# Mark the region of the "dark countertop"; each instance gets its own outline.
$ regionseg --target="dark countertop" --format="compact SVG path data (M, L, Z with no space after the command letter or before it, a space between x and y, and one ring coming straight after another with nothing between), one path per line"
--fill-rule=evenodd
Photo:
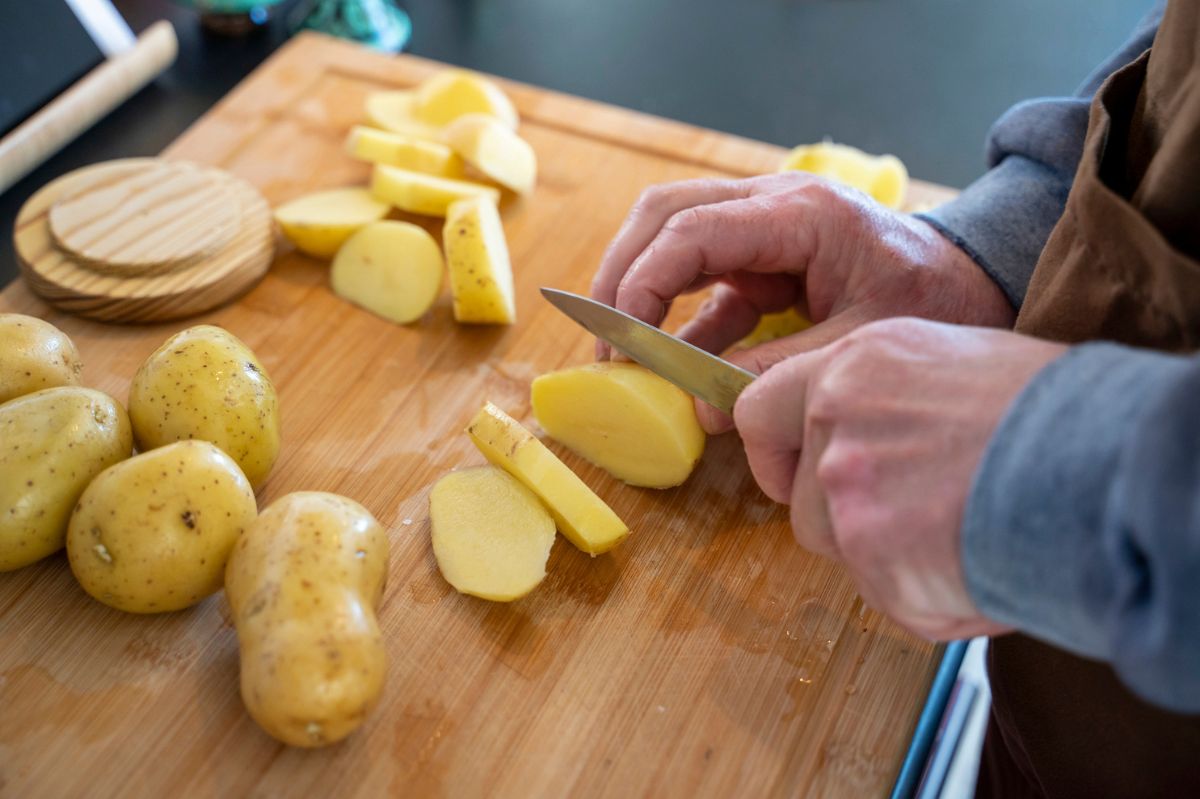
M900 155L915 176L960 187L982 172L982 140L991 121L1013 102L1029 96L1070 92L1090 68L1120 43L1151 0L906 0L509 0L407 0L415 29L410 52L543 86L787 146L828 137L873 151ZM173 68L0 198L0 224L10 231L19 205L37 188L58 175L90 162L159 152L286 38L284 14L248 38L227 39L203 33L189 10L166 0L115 0L136 32L162 16L173 20L180 39L180 55ZM0 286L17 274L11 240L6 234L0 253Z

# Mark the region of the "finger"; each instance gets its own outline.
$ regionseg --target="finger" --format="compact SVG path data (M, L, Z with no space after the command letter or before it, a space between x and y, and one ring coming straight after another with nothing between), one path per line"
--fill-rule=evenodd
M842 560L834 532L827 497L818 480L817 467L831 439L832 428L825 420L815 419L809 412L805 419L805 432L791 491L790 518L794 535L798 543L806 549L836 560Z

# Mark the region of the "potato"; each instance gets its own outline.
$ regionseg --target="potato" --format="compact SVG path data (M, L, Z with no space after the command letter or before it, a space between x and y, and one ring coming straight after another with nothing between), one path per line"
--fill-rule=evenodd
M389 203L404 211L433 216L445 216L450 205L458 200L476 197L485 197L498 204L500 197L499 191L492 187L467 181L445 178L385 165L375 165L370 190L376 198Z
M606 362L570 368L540 376L532 382L532 404L536 419L547 434L623 481L640 487L667 488L682 484L702 457L706 436L698 423L693 400L687 393L647 369L632 363Z
M781 312L764 314L752 332L737 343L739 347L746 348L785 337L804 330L812 326L812 322L802 315L796 309L792 308Z
M531 193L536 181L537 165L535 153L529 144L495 118L481 114L469 114L459 118L444 130L444 141L469 164L486 177L519 194Z
M365 187L351 187L318 192L302 196L280 206L275 210L274 215L285 236L301 251L319 258L331 258L351 235L366 224L383 219L391 211L388 205L375 199Z
M365 116L369 124L377 128L390 132L433 141L439 141L441 134L441 128L419 120L413 116L414 93L410 91L381 91L368 94L364 103Z
M72 341L56 327L38 318L19 314L0 313L0 403L47 388L77 385L81 382L82 364L78 351Z
M628 528L604 502L572 471L524 427L488 401L473 419L467 429L469 436L488 460L514 476L541 499L553 517L559 530L576 547L594 556L612 549L629 534Z
M405 324L416 320L428 311L439 293L444 266L441 251L432 236L422 228L408 222L384 221L369 225L354 235L338 253L333 262L331 276L333 291L343 298L393 322Z
M418 87L412 100L411 111L414 117L430 125L444 126L466 114L479 113L494 117L508 127L514 130L518 125L518 115L510 100L495 83L481 75L464 70L453 69L441 72L426 80Z
M228 557L241 532L255 520L257 509L252 487L233 459L206 441L182 441L146 452L106 469L85 489L70 519L66 543L71 569L83 589L99 602L130 613L160 613L188 608L221 589Z
M464 173L463 161L450 147L442 143L356 125L350 132L346 141L346 150L353 158L439 176L454 178L462 177Z
M493 601L506 602L518 599L533 590L546 576L545 568L555 537L555 523L536 495L502 469L486 466L454 472L440 479L432 490L430 501L433 549L441 574L458 592Z
M903 203L908 181L907 171L903 163L893 155L872 156L852 147L826 141L816 144L798 146L789 153L778 171L800 170L836 180L866 193L884 205L898 209Z
M491 201L481 198L459 200L449 207L443 233L444 248L450 276L454 317L459 323L512 324L516 320L514 286L506 239L497 208Z
M60 387L34 392L0 405L0 516L0 572L14 570L52 554L64 546L70 513L91 479L110 466L132 455L132 435L129 419L119 402L100 392L80 387Z
M231 456L256 490L265 481L278 456L280 445L280 425L277 395L272 382L253 352L230 332L214 326L202 325L183 330L169 339L145 361L134 376L130 390L129 413L138 449L144 451L189 438L209 441Z
M240 538L227 564L226 587L241 650L241 695L249 713L264 730L282 742L299 747L317 747L337 742L359 727L381 694L386 670L386 654L376 614L383 593L388 559L388 541L384 530L364 507L344 497L322 492L300 492L284 496L269 506Z

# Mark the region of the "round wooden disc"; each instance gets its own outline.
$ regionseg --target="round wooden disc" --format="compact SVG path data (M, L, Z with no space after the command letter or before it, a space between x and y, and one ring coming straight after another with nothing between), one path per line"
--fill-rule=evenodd
M62 310L98 320L114 322L146 322L178 319L207 311L251 289L269 269L274 253L274 235L269 205L250 184L218 170L203 168L224 180L241 210L238 229L223 246L169 273L158 275L121 276L99 273L74 256L57 247L50 230L49 214L57 201L141 170L146 162L155 163L159 159L126 159L89 166L58 178L35 193L20 210L15 224L14 243L22 275L35 293Z
M105 179L61 195L51 208L48 216L50 231L58 246L97 271L122 276L153 275L172 271L213 252L228 243L240 225L236 191L221 172L184 163L151 160L116 171Z

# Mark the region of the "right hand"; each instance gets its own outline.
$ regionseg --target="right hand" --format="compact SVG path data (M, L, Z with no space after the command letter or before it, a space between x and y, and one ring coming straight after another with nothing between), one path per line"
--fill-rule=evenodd
M893 316L915 316L939 321L980 326L1011 327L1016 314L1000 289L969 256L922 220L883 207L861 193L808 174L794 171L739 180L701 179L651 187L642 194L604 256L592 286L592 297L654 325L661 323L675 297L716 283L712 296L678 332L679 336L717 355L752 331L761 315L796 307L816 324L808 330L730 355L729 360L758 374L791 355L824 346L864 323ZM697 401L699 420L709 433L720 433L733 426L729 417ZM608 358L608 346L598 343L597 357Z

